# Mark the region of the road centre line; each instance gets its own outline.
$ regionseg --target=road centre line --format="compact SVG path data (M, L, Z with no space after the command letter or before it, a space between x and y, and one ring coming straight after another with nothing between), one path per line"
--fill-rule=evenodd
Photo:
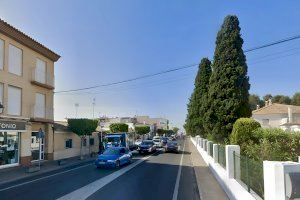
M152 155L145 157L135 162L130 165L102 178L87 185L80 188L76 190L57 199L58 200L82 200L86 199L93 194L103 187L119 177L138 165L140 164L152 156L153 154Z
M1 189L0 188L0 192L14 188L18 187L31 183L45 179L58 175L59 175L70 172L71 171L77 170L78 169L83 168L90 165L92 165L95 163L91 163L77 167L64 171L53 174L39 178L29 181L28 181L18 184L8 187Z
M184 139L184 144L181 156L179 169L178 170L176 181L174 189L173 196L172 200L177 200L178 198L178 193L180 180L182 167L183 159L184 152L185 148L186 141Z

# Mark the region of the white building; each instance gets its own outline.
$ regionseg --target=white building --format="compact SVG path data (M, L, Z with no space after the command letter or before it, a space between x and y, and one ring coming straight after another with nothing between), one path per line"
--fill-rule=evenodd
M262 127L269 128L282 128L283 130L294 131L300 131L300 106L288 105L269 102L267 105L252 112L252 117L262 125Z
M114 123L124 123L128 125L128 131L131 132L135 130L136 118L128 117L115 117L111 118L107 117L101 117L99 120L101 128L101 130L105 131L109 131L110 130L109 126ZM100 132L100 128L99 126L99 130Z

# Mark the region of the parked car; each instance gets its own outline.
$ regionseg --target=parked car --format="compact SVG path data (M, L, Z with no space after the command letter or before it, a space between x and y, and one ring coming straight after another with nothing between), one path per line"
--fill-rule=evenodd
M135 145L139 146L142 142L142 141L143 140L139 139L135 141Z
M163 137L161 140L161 146L164 147L165 147L166 143L167 145L168 138L167 137Z
M156 147L154 142L151 140L144 140L140 145L138 149L138 150L140 154L145 153L152 153L156 151Z
M103 153L99 155L95 162L95 166L96 164L97 168L104 167L111 167L118 168L121 166L132 162L132 154L129 150L128 148L122 147L112 147L107 149L103 152Z
M171 140L169 140L166 145L165 148L165 152L172 152L179 153L179 147L177 141Z
M162 145L161 144L161 140L159 136L154 136L152 140L153 140L153 141L156 146L157 147L161 147Z

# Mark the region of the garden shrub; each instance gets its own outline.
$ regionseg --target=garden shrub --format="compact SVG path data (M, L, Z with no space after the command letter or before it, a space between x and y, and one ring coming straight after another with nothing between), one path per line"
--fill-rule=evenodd
M246 148L244 147L250 144L255 144L259 143L260 136L254 133L255 130L261 127L261 126L258 122L251 118L240 118L234 123L232 132L230 136L230 143L240 145L241 149L242 150Z
M269 129L259 128L254 131L253 134L260 137L260 142L255 144L250 142L248 145L245 145L243 150L248 156L253 158L257 160L261 160L284 161L297 161L298 157L300 154L300 134L295 132L290 132L277 128L273 128Z

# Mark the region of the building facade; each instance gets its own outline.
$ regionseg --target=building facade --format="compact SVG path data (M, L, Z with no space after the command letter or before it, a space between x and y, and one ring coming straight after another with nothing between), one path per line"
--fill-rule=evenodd
M111 130L110 129L109 126L114 123L124 123L128 125L129 132L131 132L135 130L136 118L134 117L100 117L99 122L100 128L99 126L98 130L107 131Z
M0 103L3 108L0 113L0 168L20 165L29 165L36 160L53 160L53 127L54 117L53 104L54 82L54 63L61 57L55 53L17 29L0 19Z
M137 125L138 124L143 124L153 126L157 129L161 129L168 130L169 128L169 120L164 118L152 118L148 116L136 116Z
M252 114L252 118L253 118L260 123L262 127L267 128L280 128L284 130L291 131L300 131L300 106L288 105L269 102L263 107L253 111Z
M99 137L98 132L95 132L91 135L84 138L83 139L83 145L81 150L81 138L77 135L68 129L68 125L67 122L56 122L55 121L54 126L55 131L53 137L53 159L56 160L64 159L72 157L76 157L80 155L80 154L82 150L82 155L88 155L92 153L98 153L99 149Z

